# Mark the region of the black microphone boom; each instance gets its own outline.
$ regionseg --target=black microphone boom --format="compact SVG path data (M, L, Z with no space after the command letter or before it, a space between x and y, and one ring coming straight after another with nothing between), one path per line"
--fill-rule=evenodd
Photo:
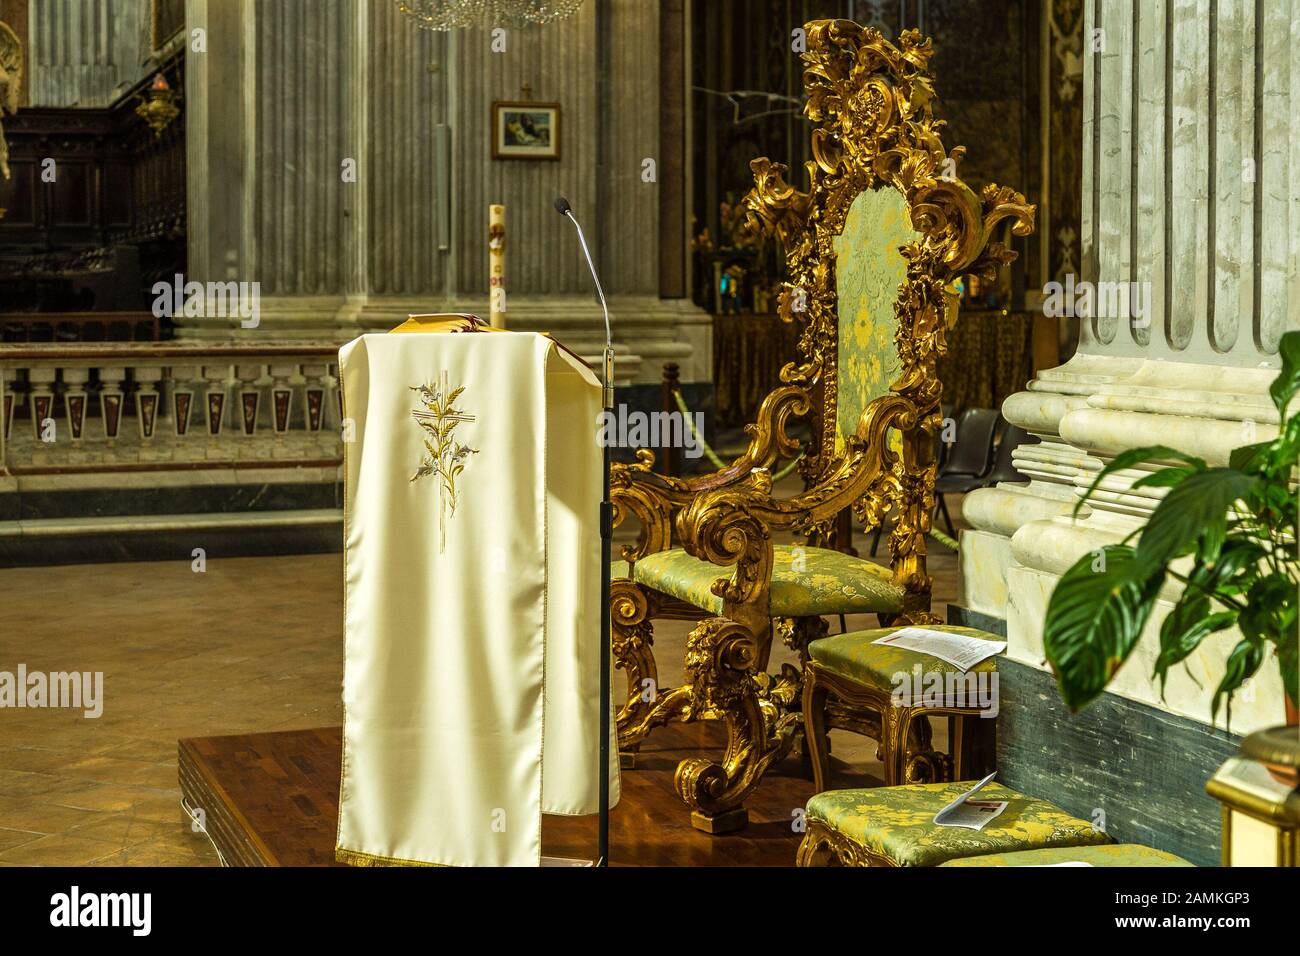
M609 866L609 782L611 699L611 608L610 603L613 511L609 493L611 456L607 439L602 446L603 472L603 495L600 508L601 560L602 575L601 594L600 684L598 826L598 867ZM554 199L554 209L573 223L583 252L593 278L604 315L605 331L603 406L606 413L612 414L614 403L614 354L608 309L601 284L581 227L564 196Z

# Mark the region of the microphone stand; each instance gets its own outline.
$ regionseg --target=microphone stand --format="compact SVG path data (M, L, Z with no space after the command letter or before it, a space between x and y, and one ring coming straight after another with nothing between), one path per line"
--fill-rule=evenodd
M613 515L610 493L611 452L609 441L602 442L603 495L599 512L601 543L601 596L600 685L598 813L598 852L597 867L607 867L609 862L609 789L611 698L611 609L610 603ZM565 198L559 196L554 203L556 210L572 222L594 281L604 317L605 333L603 399L604 421L608 422L614 411L614 353L609 315L604 293L581 227Z

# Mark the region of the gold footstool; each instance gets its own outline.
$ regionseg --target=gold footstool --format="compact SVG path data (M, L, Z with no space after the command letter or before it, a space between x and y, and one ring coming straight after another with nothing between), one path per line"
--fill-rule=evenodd
M804 666L802 709L816 791L827 788L829 769L826 729L838 727L875 737L877 729L855 716L863 710L879 715L879 753L886 787L913 782L942 782L956 778L981 775L992 767L992 717L978 705L981 690L996 694L996 658L988 658L965 672L931 655L873 642L900 629L894 627L862 630L825 637L808 643L809 660ZM929 716L951 717L950 752L944 755L930 750ZM894 692L903 674L918 694L936 679L946 690L938 699L924 698L905 705ZM948 625L925 626L929 629L1000 642L999 636L972 628Z
M934 815L975 784L970 782L827 791L810 798L806 810L807 831L798 851L798 866L938 866L954 859L1030 850L1095 846L1112 843L1103 831L1051 804L991 782L978 792L978 800L1007 800L1009 805L980 831L934 825Z
M1192 863L1178 856L1146 846L1130 844L1113 844L1109 845L1078 847L1061 847L992 854L984 856L966 857L949 860L940 865L946 867L1021 867L1065 865L1075 863L1098 867L1193 867Z

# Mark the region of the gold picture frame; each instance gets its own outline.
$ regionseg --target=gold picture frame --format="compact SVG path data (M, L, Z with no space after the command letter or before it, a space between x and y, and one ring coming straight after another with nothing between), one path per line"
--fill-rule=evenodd
M559 160L561 156L561 108L559 103L546 103L519 101L493 101L491 117L492 155L493 160L508 159Z

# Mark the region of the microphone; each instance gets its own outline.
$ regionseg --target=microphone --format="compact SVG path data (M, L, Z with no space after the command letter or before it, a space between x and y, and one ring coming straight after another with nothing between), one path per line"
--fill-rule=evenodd
M583 231L572 211L570 204L564 196L555 197L553 205L557 212L571 221L576 229L579 241L594 281L603 312L606 334L606 392L612 390L613 371L612 362L612 335L608 310L602 286L587 245Z
M611 455L609 441L602 442L603 493L600 505L601 565L601 598L602 602L599 672L600 689L599 714L598 849L596 866L607 867L609 862L609 776L611 721L611 577L613 514L610 492ZM612 414L614 403L614 353L608 309L602 287L582 230L566 198L561 196L554 199L554 209L573 223L596 288L604 316L606 339L604 354L605 377L603 390L603 402L606 415Z

